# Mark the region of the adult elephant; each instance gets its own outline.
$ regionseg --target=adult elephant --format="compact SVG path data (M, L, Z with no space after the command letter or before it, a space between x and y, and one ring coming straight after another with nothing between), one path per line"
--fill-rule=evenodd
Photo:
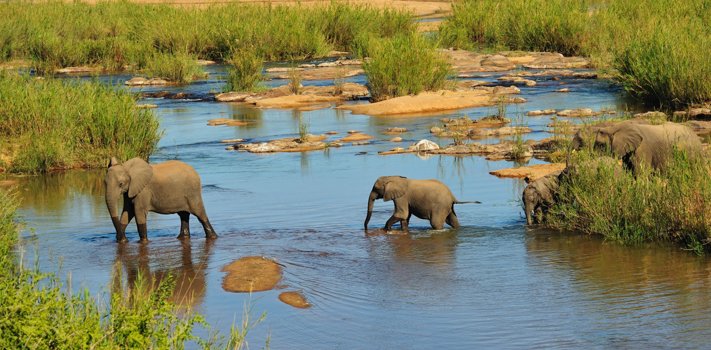
M611 150L616 156L621 157L626 168L635 172L639 171L640 164L645 164L656 170L664 170L675 147L688 152L697 152L701 150L701 142L694 132L686 126L669 122L657 125L633 123L622 123L597 130L595 138L595 148L599 150Z
M135 217L141 243L147 241L146 219L148 211L164 214L178 214L181 221L181 228L178 238L189 238L189 214L195 215L203 226L207 238L211 239L217 236L209 221L204 208L201 193L201 183L199 175L191 166L179 161L168 161L163 163L151 165L139 158L133 158L121 164L114 158L112 158L105 178L106 200L107 207L116 231L116 241L121 242L126 242L125 230L129 222ZM123 195L123 210L119 219L117 208L117 202Z
M454 204L463 203L479 203L477 202L459 202L454 196L446 185L437 180L417 180L399 176L384 176L377 179L369 195L367 213L364 225L366 231L372 214L374 201L381 198L387 201L394 200L395 211L385 224L385 230L391 230L393 224L400 222L403 230L407 230L411 215L430 221L432 229L442 229L445 223L454 228L458 228L460 225L454 209Z

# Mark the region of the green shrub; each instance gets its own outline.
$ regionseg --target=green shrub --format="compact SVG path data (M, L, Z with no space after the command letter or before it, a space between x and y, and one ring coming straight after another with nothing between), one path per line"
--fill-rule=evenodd
M368 86L373 100L378 101L386 98L418 93L423 91L436 90L443 88L447 82L447 78L450 73L450 66L444 57L436 51L434 45L422 36L416 34L412 35L398 35L391 39L377 40L371 40L368 45L370 59L363 63L363 67L368 79Z
M631 244L654 241L668 241L677 242L692 248L698 253L708 250L711 233L711 161L706 157L691 156L681 151L674 151L673 159L666 171L659 173L644 167L636 176L604 162L590 162L596 155L588 151L576 153L572 160L572 164L595 164L595 166L578 166L575 175L561 182L558 193L559 199L549 213L549 225L561 229L576 230L591 234L599 234L610 240Z
M137 156L146 158L152 153L160 136L156 117L152 111L136 108L136 98L128 92L95 82L79 82L32 78L8 73L0 73L0 134L4 135L0 143L4 151L10 152L11 164L3 165L14 172L44 172L52 169L82 167L100 167L106 165L106 160L113 156L123 159L129 159Z
M205 76L205 73L197 63L196 57L192 55L181 53L172 54L156 53L146 63L145 71L152 77L165 79L182 84L187 83Z
M263 72L263 59L257 54L255 49L244 49L239 50L232 54L232 58L229 60L230 66L228 70L227 84L225 88L226 91L252 91L258 88L260 82L264 79Z

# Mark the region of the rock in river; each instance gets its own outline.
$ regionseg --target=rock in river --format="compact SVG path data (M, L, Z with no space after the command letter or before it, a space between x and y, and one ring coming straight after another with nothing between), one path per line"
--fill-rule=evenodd
M224 290L232 292L253 292L271 290L278 284L282 277L282 271L281 266L274 261L260 256L249 256L238 259L222 268L222 272L227 272L227 274L223 279L222 286Z

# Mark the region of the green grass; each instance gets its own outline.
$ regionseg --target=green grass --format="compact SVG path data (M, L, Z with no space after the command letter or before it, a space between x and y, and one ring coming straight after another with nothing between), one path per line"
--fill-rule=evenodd
M585 233L602 235L607 239L628 244L635 244L654 241L668 241L678 243L699 254L710 250L711 233L711 161L706 157L692 157L680 151L675 151L673 160L666 171L658 173L644 167L636 176L613 166L608 162L590 161L600 156L585 150L574 155L571 160L572 164L593 164L593 166L578 166L575 175L561 182L558 193L559 199L549 213L548 224L555 228L580 231Z
M440 38L443 45L471 49L497 49L555 51L568 55L587 55L599 69L609 71L634 96L652 105L678 108L711 100L711 64L704 53L711 49L711 7L706 0L535 0L526 1L505 0L479 0L454 3L452 17L441 27Z
M83 167L103 167L112 155L124 160L134 157L148 157L154 149L159 138L158 121L151 110L137 109L135 95L103 84L92 82L64 81L49 79L39 79L7 73L0 73L0 134L4 135L0 142L3 166L13 172L26 173L45 172L50 170Z
M253 91L259 88L259 83L264 79L263 72L263 58L259 56L254 48L250 48L237 51L232 54L232 57L229 61L230 66L228 70L227 84L224 91Z
M27 6L21 2L5 2L0 5L0 16L4 19L0 24L0 60L30 59L40 73L52 73L56 68L80 65L98 65L110 70L142 70L158 54L183 54L202 59L226 61L232 58L232 53L245 49L255 48L258 56L265 60L294 60L325 56L331 50L358 50L364 38L378 38L391 37L397 34L415 32L411 15L403 11L376 9L371 7L333 3L317 7L228 4L200 7L184 7L138 4L127 2L104 2L94 5L79 3L46 2Z
M230 334L226 337L211 329L202 315L178 306L170 300L176 282L169 276L157 284L139 276L132 288L116 283L108 301L90 295L86 289L74 292L53 273L42 273L37 267L27 268L18 261L13 249L18 239L18 230L14 215L19 202L16 196L0 189L0 299L0 348L5 349L184 349L187 343L191 342L204 349L240 349L246 346L246 335L264 319L264 313L256 321L250 321L251 304L246 304L241 324L232 327ZM203 338L194 334L197 327L206 330L207 337Z
M146 63L144 71L151 77L156 78L162 78L177 83L184 84L203 77L207 75L197 63L197 58L193 55L181 53L154 53Z
M393 97L415 94L425 91L433 91L443 88L447 83L447 79L450 74L450 66L446 59L435 50L435 45L425 38L417 34L395 36L391 39L377 40L371 40L368 44L370 59L364 62L363 67L368 79L368 86L373 100L377 101Z

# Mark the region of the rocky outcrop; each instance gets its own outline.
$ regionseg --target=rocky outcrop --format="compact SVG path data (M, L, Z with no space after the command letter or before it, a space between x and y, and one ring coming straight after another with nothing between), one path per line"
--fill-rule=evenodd
M292 108L304 110L307 109L318 109L330 107L332 103L364 97L369 95L368 89L363 85L352 83L343 83L338 90L335 86L311 86L301 87L298 95L293 93L293 90L290 85L285 85L268 90L268 91L256 93L240 92L232 92L222 93L215 96L215 100L222 102L234 102L249 103L261 108Z
M240 151L246 151L252 153L264 153L287 152L302 152L325 149L327 147L326 143L322 141L325 137L321 138L321 136L313 136L309 135L305 140L301 140L298 138L287 138L274 140L266 142L254 143L248 143L238 144L234 146L234 149Z
M153 78L136 77L126 80L124 84L128 86L153 86L170 85L174 84L174 83L164 79L158 78Z
M538 116L551 115L556 114L556 110L554 109L547 109L543 110L536 110L530 111L525 114L528 116Z

